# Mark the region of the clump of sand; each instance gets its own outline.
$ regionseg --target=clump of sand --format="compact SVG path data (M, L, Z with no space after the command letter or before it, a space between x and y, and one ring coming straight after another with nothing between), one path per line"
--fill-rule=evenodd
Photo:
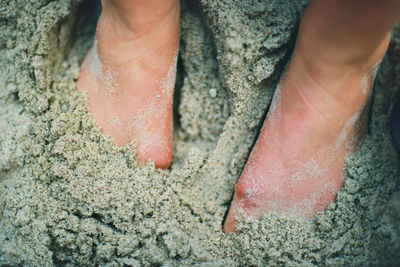
M205 18L189 7L183 8L181 23L181 41L175 97L174 161L170 171L157 170L151 162L141 169L137 166L134 143L122 149L102 134L88 113L87 97L76 90L80 62L93 41L96 14L92 1L15 0L0 4L0 166L0 264L25 265L105 265L109 266L170 265L230 266L235 265L389 265L400 261L400 214L399 161L391 142L388 123L391 108L400 86L400 31L394 33L388 54L382 63L375 82L368 133L358 153L347 160L347 178L336 202L310 222L268 214L260 222L243 217L238 225L242 233L226 236L221 228L235 184L256 136L293 43L296 26L304 6L297 1L274 0L270 1L204 0Z

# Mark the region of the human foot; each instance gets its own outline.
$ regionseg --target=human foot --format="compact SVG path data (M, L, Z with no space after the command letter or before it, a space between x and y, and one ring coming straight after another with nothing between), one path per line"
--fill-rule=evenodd
M368 57L362 58L358 52L354 58L348 50L328 49L319 53L314 53L327 45L318 40L321 35L312 36L306 16L306 20L302 22L296 49L289 65L275 93L274 99L256 144L236 186L235 194L224 227L225 232L235 231L235 217L240 210L249 216L258 219L268 212L300 217L306 219L325 209L329 203L333 202L344 181L344 168L346 157L355 151L366 130L368 114L366 104L370 92L378 62L385 52L389 41L388 33L370 54L365 53Z
M123 146L134 140L137 145L138 162L144 164L150 159L155 162L156 167L165 169L169 167L172 157L172 107L173 89L175 81L177 55L179 44L179 18L180 10L179 1L175 0L163 1L162 6L157 0L104 0L102 3L103 9L97 25L95 42L82 63L80 76L77 82L77 89L88 93L90 110L93 117L104 133L113 138L118 146Z
M328 93L308 76L305 72L300 83L295 74L301 70L292 64L288 69L286 74L277 90L269 112L255 146L236 186L234 199L225 224L225 232L232 232L235 227L235 216L240 209L250 217L259 218L267 211L287 215L292 215L307 219L311 217L316 213L325 209L327 205L335 200L336 193L342 186L344 179L344 167L346 156L354 152L366 128L366 115L362 116L364 106L361 102L366 102L372 80L371 75L367 77L353 74L352 78L348 77L344 78L345 87L352 86L358 90L364 90L363 99L354 109L349 108ZM310 80L309 84L301 84L307 82L307 76Z

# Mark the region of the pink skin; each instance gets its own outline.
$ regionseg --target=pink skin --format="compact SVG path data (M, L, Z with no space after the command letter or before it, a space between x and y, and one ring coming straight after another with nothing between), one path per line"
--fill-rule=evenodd
M340 0L332 1L312 0L302 20L295 53L277 91L270 111L264 123L262 131L236 187L236 193L224 227L225 232L233 232L236 224L235 217L240 209L253 218L260 218L268 211L288 215L293 215L307 219L324 210L335 198L344 181L344 167L346 156L354 152L362 138L367 125L365 107L373 80L375 68L387 49L391 29L400 16L400 0ZM102 0L103 10L97 25L96 42L87 55L81 67L81 73L77 84L78 90L87 92L91 114L104 133L112 138L121 147L132 141L136 141L139 164L143 164L152 159L158 168L169 168L172 156L172 99L176 68L176 60L179 43L179 0L166 0L161 4L156 0Z
M164 1L162 6L155 0L102 0L103 9L97 25L95 43L86 56L81 67L81 71L77 86L78 90L88 92L90 110L93 117L104 133L112 138L118 146L123 146L134 140L137 144L138 161L142 166L149 160L153 160L158 168L165 169L169 167L172 157L172 99L175 80L177 55L179 44L179 18L180 10L179 1L173 0Z
M295 67L296 56L295 56L275 96L271 110L265 121L264 125L253 151L236 187L236 193L225 226L225 232L233 231L235 224L234 217L240 208L250 217L259 218L267 211L306 218L310 218L317 212L324 210L327 205L335 200L336 193L343 184L343 169L346 155L353 152L364 130L360 125L360 118L358 114L364 106L360 105L354 112L346 110L346 106L332 98L326 96L325 92L311 80L300 81L296 79L296 70L302 71L306 68ZM307 92L303 88L319 92L320 96L313 96L319 102L326 97L324 109L319 111L317 102L314 105L312 98L307 96ZM344 79L342 83L353 84L361 90L361 75L352 74ZM339 111L340 119L331 117L333 109ZM372 81L371 77L368 82L368 92ZM300 83L310 81L306 86Z
M302 19L295 52L275 94L273 103L265 121L261 133L237 184L233 201L224 226L225 233L235 232L236 222L235 217L240 210L250 217L261 218L266 212L270 212L310 219L318 212L322 211L335 200L337 191L341 188L344 182L344 168L346 157L356 150L367 128L367 103L376 68L387 49L390 37L390 31L400 15L400 2L394 0L374 1L342 0L332 1L312 0Z

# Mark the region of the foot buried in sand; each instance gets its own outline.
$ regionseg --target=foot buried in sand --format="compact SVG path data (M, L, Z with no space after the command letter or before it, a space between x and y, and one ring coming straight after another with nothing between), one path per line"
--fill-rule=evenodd
M88 92L90 110L93 117L105 135L109 136L121 147L133 141L137 144L138 163L144 164L149 160L154 160L156 167L165 169L169 167L172 157L172 102L176 71L177 52L179 47L179 20L180 8L179 1L170 0L160 5L153 1L132 1L108 0L102 2L103 8L97 26L95 42L82 63L80 76L77 85L78 90Z
M355 151L365 131L367 122L366 118L365 105L360 106L352 112L336 100L325 102L326 110L319 110L309 100L297 85L297 80L292 78L293 70L290 66L275 94L274 99L260 135L237 185L233 202L225 224L225 232L232 232L235 227L235 215L241 210L250 217L259 218L267 211L287 215L300 217L306 219L310 218L317 212L324 210L328 204L335 200L336 192L343 186L344 177L344 165L347 156ZM368 84L369 92L373 80L369 78ZM337 119L332 110L337 110ZM361 88L361 78L359 84Z
M387 50L390 37L390 29L396 21L393 17L399 17L399 12L393 12L392 17L387 18L384 12L380 13L374 9L390 8L394 4L390 0L384 5L359 6L353 1L342 3L313 0L308 7L301 22L295 51L277 89L270 109L260 134L237 184L234 197L224 227L225 232L235 231L236 223L235 217L241 211L253 218L261 218L266 212L270 212L308 219L313 217L318 212L325 210L328 205L335 200L337 191L341 188L344 182L344 168L347 156L355 152L366 131L368 120L368 99L379 62ZM368 28L368 22L371 18L367 16L373 9L378 20L382 20L382 25L373 29ZM352 23L356 15L366 23ZM338 32L337 27L344 30Z

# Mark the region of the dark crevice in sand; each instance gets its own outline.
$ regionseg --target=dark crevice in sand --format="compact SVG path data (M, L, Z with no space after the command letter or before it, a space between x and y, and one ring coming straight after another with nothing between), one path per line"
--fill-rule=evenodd
M178 56L177 67L176 80L174 88L173 105L173 127L174 131L175 131L180 128L181 128L180 121L181 115L180 117L179 110L181 95L181 90L183 83L184 69L181 57L179 52Z
M63 260L58 258L57 255L58 251L63 250L65 253L65 250L69 250L68 249L60 247L57 243L56 238L50 233L49 232L50 242L50 243L48 247L50 251L52 254L52 262L54 266L64 266L71 263L71 261L66 259Z

